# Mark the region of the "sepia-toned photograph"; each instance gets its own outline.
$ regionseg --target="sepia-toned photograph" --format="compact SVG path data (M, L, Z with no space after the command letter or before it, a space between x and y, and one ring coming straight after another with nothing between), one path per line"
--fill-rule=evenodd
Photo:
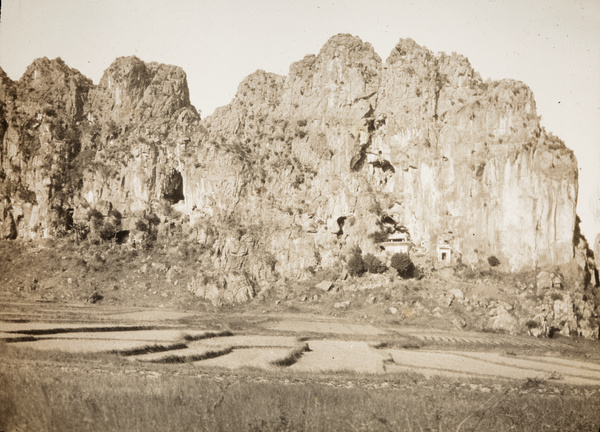
M598 0L171 0L3 0L0 6L0 432L142 432L519 431L596 432L600 431L600 8Z

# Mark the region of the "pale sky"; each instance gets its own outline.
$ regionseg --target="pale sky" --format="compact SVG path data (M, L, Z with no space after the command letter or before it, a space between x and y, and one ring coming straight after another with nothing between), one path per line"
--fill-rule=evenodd
M484 79L513 78L524 82L534 91L538 112L546 129L561 138L576 153L580 171L580 189L578 209L584 233L591 244L600 227L600 0L367 0L324 1L310 0L178 0L3 0L0 21L0 67L13 79L18 79L36 57L61 58L97 83L115 57L135 55L145 61L155 61L181 66L187 73L192 103L206 116L232 99L239 83L244 77L258 69L285 75L291 63L311 53L316 54L330 37L338 33L350 33L373 45L384 61L399 39L409 37L433 51L455 52L465 55Z

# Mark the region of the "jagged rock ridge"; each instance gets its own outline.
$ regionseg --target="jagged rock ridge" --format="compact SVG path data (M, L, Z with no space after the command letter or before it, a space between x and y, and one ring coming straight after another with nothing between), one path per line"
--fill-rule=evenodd
M417 244L429 249L440 241L450 242L465 261L472 263L493 254L509 262L512 270L527 266L565 263L573 259L573 234L577 193L577 171L574 156L563 143L540 128L532 92L522 83L511 81L484 83L465 58L457 55L435 55L410 40L401 40L384 65L370 45L348 35L338 35L330 40L316 57L311 55L291 66L289 77L279 77L259 71L243 81L233 102L208 120L211 132L227 139L239 139L254 156L269 157L278 152L286 153L298 161L297 169L312 182L299 188L282 191L280 201L291 201L294 195L311 203L310 218L318 225L337 231L334 220L352 217L357 221L356 228L343 231L364 249L370 249L366 235L374 230L376 221L384 214L408 229ZM266 189L270 191L297 180L277 177Z
M436 54L408 39L400 40L384 63L370 45L351 35L336 35L325 44L318 55L310 55L291 65L287 77L259 71L244 79L231 103L203 121L190 102L185 72L177 67L144 62L134 57L118 58L106 71L98 86L58 60L37 59L17 83L0 73L0 115L2 206L2 234L4 238L53 236L72 231L99 241L120 234L142 243L162 238L177 229L206 248L209 261L199 268L198 280L190 288L208 297L244 300L282 277L303 278L321 268L339 268L354 246L378 255L381 249L375 239L397 230L407 231L424 266L433 266L437 243L450 244L454 260L473 265L495 255L507 271L571 263L578 249L576 236L577 166L573 153L558 139L541 128L530 88L517 81L484 82L463 55Z

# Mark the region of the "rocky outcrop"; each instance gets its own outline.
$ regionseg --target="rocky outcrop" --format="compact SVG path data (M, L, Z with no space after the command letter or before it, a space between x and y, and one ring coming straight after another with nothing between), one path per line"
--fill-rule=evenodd
M50 60L45 58L35 60L18 82L12 82L3 72L0 95L3 114L0 129L1 146L0 159L0 175L2 191L2 202L3 226L14 224L19 235L26 237L34 237L54 235L68 226L68 203L80 191L77 181L71 174L73 168L70 164L81 148L78 126L83 118L84 105L92 82L77 71L68 67L60 59Z
M600 269L600 234L598 234L595 239L594 244L594 250L593 248L595 260L595 265L597 269Z
M340 232L337 221L351 218L337 244L359 244L365 251L373 248L367 236L384 216L409 229L413 241L430 249L438 242L448 242L465 263L475 263L493 254L511 270L534 266L567 264L573 257L573 236L577 190L576 159L561 141L541 129L532 93L523 83L507 80L485 84L463 56L435 55L411 40L401 40L384 64L369 44L348 35L338 35L329 40L317 56L309 56L291 66L289 76L282 77L260 71L245 79L232 103L207 120L207 129L231 146L225 151L234 155L238 144L244 152L242 159L261 180L247 176L246 192L266 190L280 207L291 208L294 218L312 222L313 230ZM253 205L250 218L272 218L272 203ZM316 248L330 252L330 243L316 235ZM212 207L232 208L229 193L226 199ZM239 185L229 183L227 191L243 195ZM298 200L312 203L307 211L294 205ZM243 173L242 165L232 169Z
M95 152L92 164L100 165L101 169L89 169L84 176L81 193L87 203L93 206L100 202L109 202L123 213L132 214L146 210L163 200L173 205L181 199L182 178L178 152L189 140L200 115L190 103L185 73L180 68L153 63L147 64L136 58L118 58L105 73L98 86L91 91L88 106L88 122L92 130L89 134L89 148Z
M259 70L242 81L232 102L204 120L190 103L186 75L179 67L144 62L134 57L119 58L108 68L97 86L59 60L37 59L17 83L0 72L0 181L2 189L1 233L4 238L54 236L75 230L81 239L89 234L96 241L127 238L143 244L184 238L202 247L203 255L190 290L216 303L249 299L279 278L302 279L323 268L341 270L348 253L357 246L365 253L380 254L380 239L399 229L415 244L414 256L433 261L438 243L450 245L453 261L476 266L493 255L503 270L556 267L576 260L578 239L576 234L577 166L573 153L540 126L533 95L525 84L515 81L484 82L463 55L435 54L410 39L400 40L384 63L370 44L350 35L336 35L317 53L292 64L286 77Z

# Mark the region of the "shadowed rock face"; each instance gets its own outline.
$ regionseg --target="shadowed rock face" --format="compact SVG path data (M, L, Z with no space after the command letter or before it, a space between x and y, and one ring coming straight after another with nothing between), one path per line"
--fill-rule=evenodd
M383 218L407 229L420 254L434 254L437 242L449 242L454 257L473 264L494 254L508 270L571 262L577 197L577 165L572 152L540 126L532 93L526 85L515 81L483 82L466 58L459 55L435 54L409 39L401 40L384 63L369 44L349 35L336 35L325 44L318 55L310 55L291 65L287 77L258 71L244 79L231 103L203 121L190 102L185 72L178 67L144 62L134 57L118 58L107 70L97 86L59 60L37 59L16 83L0 73L0 180L3 196L1 212L3 237L37 237L57 235L67 229L69 213L79 225L89 223L89 209L119 212L123 229L134 229L138 220L156 214L162 223L185 225L189 238L211 247L213 271L250 274L254 279L267 281L275 274L302 278L315 269L336 266L356 244L366 253L380 250L368 235L379 231ZM244 243L246 254L228 254L232 242ZM173 217L172 205L184 216Z

